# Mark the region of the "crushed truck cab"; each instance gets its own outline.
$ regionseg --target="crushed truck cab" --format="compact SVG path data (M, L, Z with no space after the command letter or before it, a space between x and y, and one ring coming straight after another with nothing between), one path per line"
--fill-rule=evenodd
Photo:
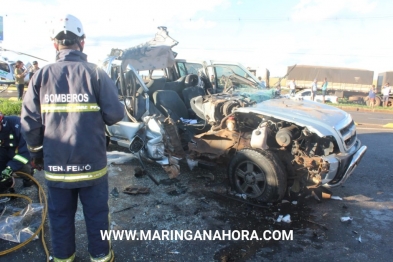
M108 141L126 147L133 153L153 160L160 164L172 179L181 173L179 161L187 161L191 170L196 165L212 167L218 165L227 166L228 181L234 190L249 197L268 202L280 201L288 190L299 192L306 188L335 187L345 182L353 172L363 157L367 149L357 137L355 124L349 114L335 107L293 97L281 97L275 89L266 89L245 67L238 63L176 59L172 48L179 43L168 35L166 28L161 27L155 38L147 43L125 50L113 49L110 56L105 60L102 66L116 83L119 92L119 96L125 107L127 114L123 120L107 129Z

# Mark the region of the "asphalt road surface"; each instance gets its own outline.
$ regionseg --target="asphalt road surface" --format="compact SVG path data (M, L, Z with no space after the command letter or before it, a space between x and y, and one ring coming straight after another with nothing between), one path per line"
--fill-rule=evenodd
M385 125L389 123L393 123L393 114L389 113L371 112L366 112L348 111L352 116L355 122L359 125L365 125L369 126L374 125L381 126Z
M259 234L266 230L293 231L293 240L194 240L113 240L112 242L117 261L303 261L390 261L393 238L393 187L391 165L393 157L393 129L381 127L390 121L389 115L377 114L384 119L370 119L370 113L351 113L356 122L362 124L357 126L358 137L368 148L365 156L353 174L342 187L332 189L333 195L343 198L341 200L323 199L320 203L313 198L298 197L296 205L291 202L267 206L254 206L224 196L227 189L225 169L203 169L197 168L191 173L186 165L181 165L182 174L174 181L168 181L165 172L155 164L145 163L149 172L161 183L158 187L147 177L135 178L134 173L138 163L135 159L129 162L110 166L110 192L116 187L120 192L118 196L113 192L110 199L112 229L127 230L193 230L242 230L255 231ZM0 261L46 261L41 241L35 240L19 250L0 257ZM79 207L76 217L77 243L77 257L75 261L88 261L87 244L82 211ZM150 194L127 195L121 192L128 185L150 188ZM280 215L290 214L292 223L278 223L273 221ZM22 193L35 197L35 188L24 189L18 186L22 182L18 181L17 188ZM0 239L0 250L10 249L16 244ZM50 249L50 239L47 223L45 237ZM341 222L341 217L351 217L353 221ZM35 176L43 182L42 172ZM110 150L119 150L111 146Z
M13 85L8 87L1 85L0 86L0 92L1 90L0 97L3 98L12 99L16 100L18 96L17 90L15 86ZM25 91L26 89L28 87L25 87Z

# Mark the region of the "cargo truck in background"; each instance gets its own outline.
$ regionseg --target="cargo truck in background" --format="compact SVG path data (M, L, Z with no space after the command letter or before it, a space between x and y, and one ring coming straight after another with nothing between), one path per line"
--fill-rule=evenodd
M341 98L346 98L349 102L360 103L369 103L368 94L373 83L374 71L360 69L336 67L331 67L307 65L298 65L294 68L290 65L287 70L288 71L287 80L295 79L297 88L301 89L310 88L314 79L317 79L319 90L325 77L326 77L329 83L327 93L333 95L333 94ZM376 87L377 95L375 102L375 106L381 105L382 98L381 91L382 86L387 82L393 83L393 72L387 72L379 74ZM393 98L390 98L388 106L392 106Z

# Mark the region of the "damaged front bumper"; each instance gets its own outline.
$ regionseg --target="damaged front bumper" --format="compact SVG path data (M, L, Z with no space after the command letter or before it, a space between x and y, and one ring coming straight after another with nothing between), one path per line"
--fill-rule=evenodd
M324 158L329 164L329 171L326 175L322 180L322 185L331 188L336 187L341 185L349 178L360 162L365 153L367 149L367 146L361 146L360 140L357 140L354 145L348 153L344 154L332 155Z

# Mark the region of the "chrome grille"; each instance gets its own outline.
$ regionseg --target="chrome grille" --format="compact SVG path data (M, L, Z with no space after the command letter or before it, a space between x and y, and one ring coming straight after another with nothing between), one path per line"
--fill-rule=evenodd
M340 130L340 133L345 143L346 148L348 148L352 147L356 140L356 128L355 124L352 119L352 121L349 124Z

